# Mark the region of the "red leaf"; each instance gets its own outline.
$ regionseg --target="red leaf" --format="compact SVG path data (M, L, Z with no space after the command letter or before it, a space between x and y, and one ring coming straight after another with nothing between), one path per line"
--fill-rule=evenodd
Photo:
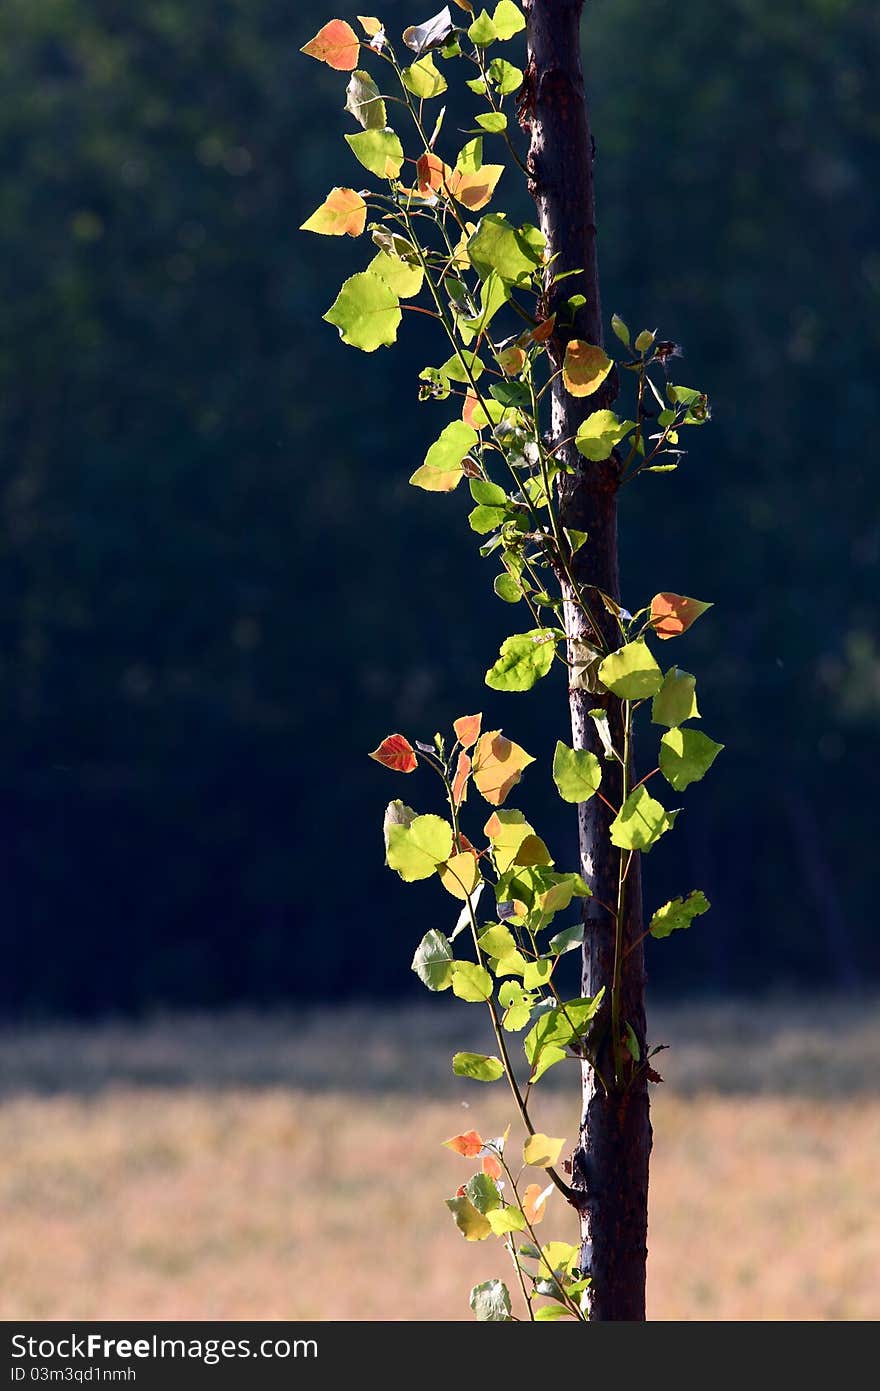
M470 1131L457 1135L443 1142L444 1146L467 1158L476 1157L484 1147L484 1143L477 1131L471 1130Z
M336 70L347 71L355 69L357 65L360 45L356 34L349 24L339 19L334 19L327 23L301 50L305 54L316 58Z
M482 713L474 715L460 717L454 721L453 729L463 749L468 749L474 744L480 732Z
M655 595L651 602L651 624L658 637L662 639L668 639L685 632L712 604L666 591Z
M466 800L468 778L471 770L471 760L465 752L461 750L459 754L454 778L452 786L452 797L458 807Z
M400 734L396 733L384 739L377 749L369 754L370 758L395 771L410 773L417 768L417 756L412 746L406 738Z

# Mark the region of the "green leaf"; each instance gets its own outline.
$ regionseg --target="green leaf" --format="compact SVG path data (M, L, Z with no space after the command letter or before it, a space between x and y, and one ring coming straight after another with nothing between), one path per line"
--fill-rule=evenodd
M491 112L476 116L476 122L482 129L490 133L502 133L507 129L508 121L506 114L499 112Z
M504 40L509 39L525 28L525 20L521 10L512 0L499 0L491 20L499 39Z
M655 338L655 333L648 330L643 330L638 335L635 341L635 348L638 353L643 354L649 350L653 345Z
M643 784L630 793L610 827L610 836L613 844L623 849L648 851L651 847L673 824L674 815L667 812L660 803L651 797Z
M411 968L430 991L437 992L448 989L452 982L453 974L453 953L445 934L433 929L427 932L415 952Z
M515 1232L526 1230L527 1226L525 1217L521 1210L513 1206L508 1206L504 1208L498 1208L488 1213L487 1216L494 1235L500 1236Z
M447 90L447 83L444 76L434 63L433 57L430 53L402 71L401 79L405 87L418 98L422 100L435 97Z
M482 137L477 137L463 146L456 160L456 169L463 173L478 173L483 163L482 157L483 143Z
M551 938L548 944L548 950L555 955L561 955L581 945L583 941L584 931L584 924L581 922L559 932Z
M523 596L523 592L520 582L506 572L495 577L493 588L497 596L507 603L518 603Z
M477 1321L510 1321L512 1317L510 1296L506 1286L500 1279L491 1279L473 1287L470 1293L470 1306Z
M453 1071L455 1075L465 1077L484 1082L491 1082L497 1080L504 1075L504 1066L497 1057L477 1054L468 1052L459 1052L453 1056Z
M415 817L409 825L397 824L389 827L386 861L390 868L396 870L404 881L412 882L430 877L437 869L438 865L448 860L452 852L452 826L440 816L430 814Z
M627 1049L633 1061L636 1063L640 1062L641 1053L638 1039L632 1026L629 1022L625 1022L625 1032L626 1036L625 1041Z
M383 179L398 178L405 157L402 146L397 134L391 130L379 130L369 129L357 134L344 136L346 141L361 164L371 172Z
M611 320L612 329L616 336L626 347L630 347L630 332L624 321L618 315L613 314Z
M369 73L362 70L354 70L346 89L346 98L345 109L350 112L364 129L384 129L387 121L386 108L378 87Z
M476 503L497 507L504 507L507 502L507 496L503 488L491 482L480 479L473 479L468 482L472 498Z
M494 25L488 14L484 9L468 28L468 36L475 45L481 47L487 47L497 39L498 35Z
M561 1056L565 1057L564 1048L587 1032L587 1026L595 1016L602 1002L604 991L600 990L596 996L571 1000L544 1013L525 1037L523 1045L527 1060L533 1065L537 1064L546 1050L552 1048L560 1051Z
M591 461L602 461L609 457L613 449L634 427L634 422L627 420L622 422L613 411L604 409L593 412L579 427L575 440L578 452Z
M480 951L490 958L500 959L516 950L516 942L509 928L502 924L493 924L479 936Z
M505 980L499 989L498 998L505 1012L501 1021L505 1030L515 1032L525 1027L529 1020L536 997L515 980Z
M672 667L665 674L663 684L652 702L652 722L670 728L676 727L693 718L700 718L695 695L696 677L676 667Z
M386 282L370 272L366 271L355 274L345 281L333 305L323 316L324 320L337 327L343 342L367 352L392 344L396 340L397 332L402 317L397 296Z
M467 244L468 256L477 274L485 281L494 269L505 284L526 284L541 263L544 241L543 237L536 229L527 227L517 228L508 222L504 214L491 212L482 218Z
M454 421L445 427L438 439L429 449L424 462L410 478L409 483L428 491L452 491L463 474L462 460L478 439L477 432L463 421Z
M459 1230L467 1241L483 1241L493 1233L487 1218L476 1209L467 1197L463 1196L445 1200L446 1205L451 1212Z
M643 638L622 647L605 658L599 667L599 676L603 684L621 699L636 700L654 695L661 687L663 680L661 671Z
M505 639L501 646L499 658L486 674L485 681L490 688L503 691L525 691L531 689L540 678L546 676L552 664L557 640L555 629L535 629L523 634L517 634Z
M536 1308L534 1316L536 1321L554 1321L565 1318L575 1318L574 1314L570 1311L569 1307L565 1305L557 1303L552 1303Z
M493 84L500 95L508 95L519 90L523 82L523 73L520 68L500 58L495 58L490 63L487 71L489 79Z
M661 737L659 765L664 776L676 791L684 791L691 783L701 780L725 745L716 742L697 729L673 728Z
M465 1186L467 1196L478 1212L484 1215L499 1207L501 1202L500 1194L495 1180L485 1173L478 1173L470 1178Z
M589 800L599 788L601 782L602 770L598 759L592 752L570 749L561 741L557 741L553 763L553 775L560 797L567 802L580 804Z
M475 963L466 961L456 961L454 967L452 981L453 993L459 998L468 1002L485 1002L491 997L493 989L492 979L488 971Z
M486 534L500 527L508 516L506 508L487 506L481 504L470 513L468 518L470 527L473 531L479 534Z
M477 351L466 349L458 351L445 361L438 370L441 376L448 380L463 383L469 383L471 379L478 380L484 370L484 364Z
M652 936L658 939L667 938L673 931L688 929L694 918L707 912L711 905L703 893L694 889L685 900L680 897L669 901L656 911L651 919L649 929Z
M366 273L375 275L385 282L398 298L410 298L420 291L423 280L423 272L422 267L382 250L370 262Z
M552 974L554 963L553 959L540 958L533 961L528 961L523 968L522 978L524 989L538 989L547 984Z

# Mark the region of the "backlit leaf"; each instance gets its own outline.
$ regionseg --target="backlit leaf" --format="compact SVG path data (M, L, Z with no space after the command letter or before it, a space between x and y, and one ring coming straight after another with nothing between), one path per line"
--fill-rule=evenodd
M487 1215L494 1235L502 1236L515 1231L522 1231L526 1229L526 1222L523 1213L517 1208L512 1206L491 1210Z
M637 700L652 696L661 689L663 678L660 668L643 639L625 645L603 659L599 667L598 674L603 684L621 699Z
M563 382L569 393L577 397L586 397L596 392L611 371L613 364L602 348L588 343L583 340L573 339L566 346L563 368Z
M580 804L589 800L599 788L602 776L601 764L595 754L588 751L571 749L559 740L555 750L553 765L553 777L561 798L567 802Z
M607 459L615 446L621 442L633 427L633 421L621 421L612 410L600 410L594 412L579 426L575 440L576 447L581 455L592 461L601 461Z
M369 272L359 272L345 281L333 305L323 316L324 320L337 327L343 342L367 352L394 343L402 316L398 298L385 281Z
M515 228L501 213L492 213L484 216L467 242L468 257L480 278L485 280L494 269L503 282L511 285L528 281L541 263L545 238L534 228Z
M499 39L507 40L525 28L525 20L521 10L512 0L499 0L492 17L492 22Z
M673 824L673 817L648 792L643 784L629 794L620 811L610 825L610 837L613 844L623 849L648 851L652 846Z
M503 736L500 730L483 733L477 742L473 758L473 779L479 791L486 801L495 806L500 806L505 800L509 792L520 780L524 769L535 760L520 746Z
M385 179L398 178L404 159L402 144L394 131L383 129L368 129L353 135L345 135L345 139L357 158L364 167L379 177Z
M452 798L458 808L466 800L467 792L467 784L471 769L471 760L463 750L459 753L452 785Z
M493 859L498 874L503 874L515 863L552 865L553 861L546 846L520 811L511 809L494 812L489 818L484 829L492 848Z
M468 173L454 171L450 183L450 190L456 200L464 207L471 211L481 210L491 200L498 182L504 170L504 166L496 164L483 164L478 172Z
M477 115L476 120L478 126L490 133L500 133L506 130L508 122L507 117L503 112L491 112L486 114Z
M382 250L372 259L367 268L367 272L375 275L385 282L398 298L410 298L417 294L421 288L423 280L423 272L422 267Z
M370 758L395 771L409 773L415 770L417 766L417 757L413 748L409 741L402 734L393 734L382 741L375 751L369 754Z
M367 37L372 38L383 31L383 23L377 18L368 16L358 15L357 18Z
M351 70L356 67L360 44L355 32L348 23L337 18L326 23L318 32L300 51L315 58L334 69L342 71Z
M482 1172L471 1177L465 1186L466 1195L478 1211L485 1214L499 1207L501 1202L500 1194L495 1180Z
M306 230L323 235L338 236L344 235L358 236L363 232L366 220L367 206L362 196L352 188L336 187L327 196L325 200L301 226L300 230Z
M693 890L685 900L680 897L669 901L656 911L651 919L649 929L652 936L659 939L667 937L674 931L688 929L694 918L708 911L711 905L704 894L698 890Z
M534 1226L541 1222L546 1214L547 1201L551 1194L553 1188L552 1184L543 1189L539 1183L534 1183L527 1186L523 1194L523 1211L530 1225Z
M470 1130L442 1142L444 1146L465 1158L478 1157L485 1144L477 1131Z
M542 1133L538 1132L529 1137L524 1146L523 1155L523 1162L534 1167L552 1168L556 1165L565 1142L564 1138L550 1137Z
M672 667L665 674L663 684L653 700L652 707L652 722L669 728L676 727L693 718L700 718L695 693L696 677L676 667Z
M477 1054L468 1052L459 1052L453 1056L453 1071L455 1075L469 1078L480 1081L489 1082L497 1080L504 1075L504 1066L497 1057Z
M659 766L664 776L676 791L683 791L692 783L701 780L725 745L716 742L698 730L687 728L673 728L663 735L660 743Z
M503 691L528 691L542 677L547 675L553 663L557 639L556 631L549 629L535 629L523 634L512 635L502 642L499 658L486 674L485 681L490 688Z
M445 77L436 66L433 57L430 53L402 71L401 78L405 87L421 100L433 98L447 90L447 83Z
M448 165L432 152L425 152L417 159L417 186L420 193L426 195L432 192L447 192L452 175L452 171Z
M508 95L518 91L523 82L523 70L502 58L495 58L490 63L488 69L488 78L500 95Z
M429 449L424 462L409 479L410 483L425 490L445 492L454 490L463 474L462 461L470 448L475 444L478 438L477 432L463 421L453 421L445 427L438 439Z
M482 47L487 47L499 37L489 14L484 9L468 28L468 36L475 45Z
M452 981L453 993L459 998L468 1002L485 1002L491 997L493 990L492 978L487 970L473 962L457 961L454 966Z
M457 738L463 749L469 749L476 741L479 735L482 718L481 714L460 717L454 721L453 728Z
M407 883L430 877L437 871L438 866L449 859L452 851L452 826L440 816L430 814L418 816L408 825L397 825L389 828L386 862Z
M466 901L475 888L481 877L475 855L468 853L454 855L439 868L438 873L443 887L453 896Z
M666 639L679 635L688 629L713 604L669 592L664 592L654 596L651 602L651 624L658 637Z
M352 74L347 87L345 109L350 112L364 129L384 129L387 122L386 106L376 83L368 72L356 69Z
M448 940L444 934L436 930L430 930L424 936L415 953L411 967L425 986L433 992L443 991L451 986L453 977L453 954Z
M549 1243L542 1248L542 1256L538 1273L547 1277L558 1274L568 1274L576 1267L579 1250L577 1246L559 1241Z

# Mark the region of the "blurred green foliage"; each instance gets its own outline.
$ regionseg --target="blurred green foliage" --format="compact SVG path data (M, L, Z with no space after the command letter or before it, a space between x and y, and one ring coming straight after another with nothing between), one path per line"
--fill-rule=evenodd
M6 0L0 12L0 451L2 458L0 573L0 919L4 950L0 1006L8 1011L77 1011L410 989L409 951L443 907L429 891L399 904L363 813L402 789L364 753L396 727L423 737L479 705L542 760L522 784L523 810L551 804L549 762L565 708L559 686L523 705L479 687L509 620L469 542L464 509L423 497L405 483L446 416L416 400L416 368L437 356L421 324L405 324L412 351L358 361L320 318L344 275L362 266L365 249L296 232L330 186L357 177L341 136L344 80L297 53L330 11L315 0ZM681 818L679 847L648 867L648 909L700 882L714 909L684 950L651 958L656 979L712 989L807 977L840 984L879 971L870 866L880 698L876 605L880 531L871 433L880 332L880 13L872 0L734 0L681 8L659 0L589 0L585 54L594 115L605 309L685 343L695 380L711 392L715 419L680 472L626 490L623 599L634 608L662 586L717 603L670 658L701 672L701 709L729 751L701 806ZM370 959L369 940L377 932L399 941L399 974ZM396 0L380 8L391 30L428 15ZM564 858L575 835L561 811L553 843Z

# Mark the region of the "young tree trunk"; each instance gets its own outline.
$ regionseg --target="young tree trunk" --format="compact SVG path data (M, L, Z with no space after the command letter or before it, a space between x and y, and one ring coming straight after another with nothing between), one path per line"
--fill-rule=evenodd
M643 1320L645 1313L648 1165L652 1139L645 1067L635 1068L625 1087L615 1088L609 1008L617 934L612 909L617 902L619 858L607 835L612 814L596 796L578 808L581 866L595 897L587 901L583 967L583 994L592 996L604 985L607 994L596 1043L598 1068L609 1090L597 1081L591 1067L584 1065L584 1103L579 1145L574 1157L572 1184L581 1196L582 1266L592 1277L590 1317L595 1320ZM520 107L532 133L528 161L530 185L556 274L578 271L546 292L546 311L551 312L576 293L586 297L571 327L557 329L555 348L560 358L569 337L603 344L592 167L594 150L584 92L579 37L582 0L525 0L529 62ZM572 568L576 583L595 587L618 601L617 500L620 462L588 463L569 444L558 455L576 471L562 480L561 514L564 525L588 533L589 539L575 556ZM641 943L642 915L639 857L635 855L626 878L622 932L621 1021L630 1023L645 1054L644 959ZM616 748L622 748L622 705L615 698L575 688L569 692L573 747L603 753L589 710L606 707ZM571 438L590 411L610 404L618 390L610 377L595 398L573 398L557 378L553 387L551 429L553 443ZM569 660L583 660L583 640L596 647L597 634L580 608L565 604ZM619 632L595 589L583 590L599 635L611 649L620 645ZM621 804L621 766L603 761L603 790L611 803Z

